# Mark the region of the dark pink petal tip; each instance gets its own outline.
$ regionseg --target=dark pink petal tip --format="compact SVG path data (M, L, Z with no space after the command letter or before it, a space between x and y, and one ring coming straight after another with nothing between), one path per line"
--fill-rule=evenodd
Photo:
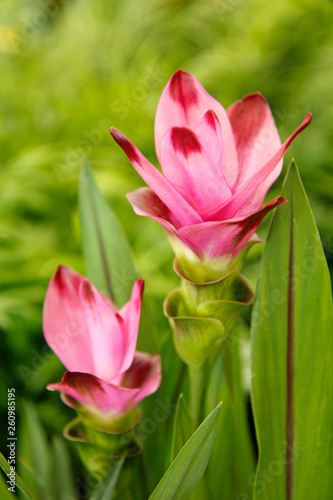
M169 88L171 97L174 102L178 103L182 106L184 110L188 107L196 105L198 101L197 91L195 87L194 81L192 75L180 69L174 74L170 80L170 84Z
M110 133L119 146L123 149L126 154L131 162L134 162L139 163L140 160L133 146L129 140L120 131L116 129L111 127L110 129Z
M267 102L263 95L259 92L255 92L245 96L240 100L244 102L249 101L253 101L255 100L260 101L264 104L265 104L266 106Z
M310 111L306 116L304 120L299 128L300 131L307 127L311 122L312 120L312 114Z
M145 283L143 279L138 279L140 280L137 280L134 286L137 286L139 289L139 295L141 301L142 299L145 286ZM134 290L134 287L133 288Z
M73 274L73 271L69 268L63 265L59 265L54 275L54 281L61 291L62 290L67 287L66 283L67 279Z
M96 301L95 300L94 289L93 291L92 285L89 280L86 277L82 282L82 289L81 287L82 294L82 298L91 306L89 307L93 307Z
M205 121L209 127L210 126L215 132L216 130L216 122L220 123L217 115L213 110L209 110L205 113L204 117Z
M171 140L173 147L175 151L180 153L187 158L191 153L201 153L202 149L201 145L195 133L189 129L184 127L174 127L171 131Z

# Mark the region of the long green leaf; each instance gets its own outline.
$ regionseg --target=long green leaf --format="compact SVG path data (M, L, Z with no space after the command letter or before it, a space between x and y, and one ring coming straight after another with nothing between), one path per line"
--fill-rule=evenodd
M79 202L83 248L86 264L87 275L97 288L114 300L119 307L129 300L134 281L138 278L130 248L123 231L116 217L98 189L86 163L83 169L79 191Z
M253 402L260 453L254 499L259 500L320 500L333 498L332 453L333 403L332 378L333 349L332 336L332 308L330 280L324 254L314 219L295 164L292 164L285 182L283 195L290 201L276 211L271 226L263 258L252 320L252 344Z
M28 500L32 500L32 498L31 494L26 486L16 471L15 474L15 484L21 491ZM1 452L0 453L0 466L9 478L10 466L5 458ZM2 498L6 498L3 495Z
M150 500L179 500L188 498L205 471L210 457L214 442L219 415L222 403L220 403L211 413L198 428L179 453L163 477L150 497Z

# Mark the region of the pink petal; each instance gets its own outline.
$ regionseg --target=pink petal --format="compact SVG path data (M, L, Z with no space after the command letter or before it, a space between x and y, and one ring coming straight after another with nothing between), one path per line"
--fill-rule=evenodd
M135 396L130 406L133 406L140 401L157 390L161 382L161 360L159 355L153 355L142 352L136 352L135 354L133 363L129 369L124 375L122 382L122 387L133 388L139 388L139 392Z
M151 218L159 222L162 226L173 234L177 234L176 228L180 227L180 223L176 220L171 212L157 196L151 188L143 187L127 194L127 198L131 204L135 213L139 215Z
M221 126L217 116L215 112L210 110L205 113L202 119L199 126L196 131L196 134L200 141L211 153L216 163L221 170L223 155L223 142Z
M111 414L117 415L126 411L129 407L134 406L133 402L135 398L140 392L140 388L129 388L117 387L106 382L90 374L66 371L60 383L50 384L46 387L50 390L56 390L67 396L63 401L69 406L76 408L75 402L70 400L69 397L78 402L91 413L98 416L101 414L105 417Z
M159 171L146 159L131 141L125 137L122 133L115 129L111 128L110 131L115 141L121 146L131 162L133 166L142 178L153 190L156 194L182 224L190 224L202 221L201 217L196 212Z
M260 208L266 195L267 191L270 186L266 183L266 180L274 170L279 163L289 146L301 131L307 127L311 121L312 117L311 113L308 113L305 119L295 132L288 138L268 162L257 172L240 186L230 200L226 202L217 209L205 215L205 220L226 220L236 216L246 215Z
M128 369L132 364L137 342L139 327L141 308L142 300L142 296L144 288L144 282L143 279L136 281L133 287L130 300L123 306L119 312L120 317L123 319L124 325L124 340L125 344L124 349L124 356L123 361L118 373L122 373Z
M183 127L174 127L167 132L163 139L161 149L161 164L164 175L177 190L199 214L203 214L219 206L227 199L231 197L231 191L226 182L218 165L210 151L201 142L198 136L191 130Z
M223 173L229 186L233 187L237 176L238 166L237 153L231 125L226 112L219 102L209 95L197 79L190 74L179 69L172 77L163 91L159 101L155 121L155 143L157 155L161 164L161 150L162 140L167 131L173 127L184 127L189 128L195 131L198 127L204 115L210 110L214 111L217 116L221 126L223 139L223 144L225 145L223 165Z
M72 270L64 266L60 266L52 279L48 288L44 304L43 317L43 328L46 341L68 370L89 373L103 379L108 380L116 375L123 361L124 355L124 337L120 318L112 309L93 285L88 280Z
M239 218L221 222L217 221L205 222L201 224L184 227L179 230L179 235L201 259L205 256L209 258L214 258L225 257L227 266L252 236L262 220L267 213L279 205L286 202L285 198L279 197L264 206L258 211L251 214L244 218Z
M256 93L246 96L241 100L234 103L227 111L232 127L238 153L239 169L236 185L240 185L254 175L258 171L258 167L266 164L281 145L280 138L269 105L260 93ZM283 162L281 160L264 182L267 186L267 190L273 183L281 172Z

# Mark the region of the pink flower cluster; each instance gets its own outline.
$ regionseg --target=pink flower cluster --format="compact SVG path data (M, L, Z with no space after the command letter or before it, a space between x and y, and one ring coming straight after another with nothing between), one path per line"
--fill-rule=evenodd
M158 105L155 124L155 140L157 156L162 168L162 173L146 159L131 141L116 129L111 129L112 136L123 149L136 170L148 185L127 195L136 213L155 219L165 228L172 241L182 244L174 247L188 253L204 263L219 262L220 269L226 269L248 241L257 239L255 232L263 217L271 210L286 201L281 196L263 205L268 189L280 174L284 154L295 137L312 121L310 112L299 127L282 145L269 106L260 93L251 94L236 102L226 111L219 102L209 95L196 78L180 69L172 77L163 91ZM65 404L103 419L117 418L159 388L161 378L160 357L135 351L136 347L144 281L140 280L134 284L131 299L119 311L111 300L104 296L85 278L68 268L61 265L51 281L45 298L43 324L46 341L68 370L60 383L50 384L48 389L60 391Z
M202 261L206 262L215 259L220 259L226 268L248 241L255 236L255 231L265 215L271 210L286 201L281 196L262 206L268 190L281 172L284 153L293 140L312 121L310 112L301 125L282 145L269 106L260 93L251 94L236 102L226 111L219 102L209 95L196 78L180 69L172 77L163 91L158 105L155 122L155 143L157 156L162 168L162 173L149 162L129 139L116 129L110 129L113 138L121 146L136 170L149 187L143 187L127 195L136 213L155 219L172 235L195 254Z

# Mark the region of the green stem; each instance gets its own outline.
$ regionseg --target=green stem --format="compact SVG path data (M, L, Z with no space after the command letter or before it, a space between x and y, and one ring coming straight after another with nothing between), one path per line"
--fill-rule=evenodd
M230 344L227 341L223 352L224 362L224 371L229 391L231 404L234 415L235 415L235 403L238 401L235 401L235 382L239 382L238 377L241 374L237 372L235 373L235 357L239 355L238 350L238 345ZM237 364L237 368L240 368L238 362ZM238 378L235 380L235 376Z
M142 453L140 453L138 457L139 466L140 476L142 479L141 483L142 485L142 489L144 494L144 498L148 498L150 494L149 489L148 478L147 473L147 469L144 457Z
M193 424L194 432L201 423L203 419L204 402L205 390L205 370L203 366L197 367L193 367L189 366L190 384L190 406Z
M193 427L193 432L195 432L197 428L202 422L206 416L204 412L207 381L209 377L209 366L205 364L199 367L189 366L190 384L190 405ZM202 498L210 499L213 498L210 489L210 488L206 471L193 492L190 496L190 500L202 500Z

